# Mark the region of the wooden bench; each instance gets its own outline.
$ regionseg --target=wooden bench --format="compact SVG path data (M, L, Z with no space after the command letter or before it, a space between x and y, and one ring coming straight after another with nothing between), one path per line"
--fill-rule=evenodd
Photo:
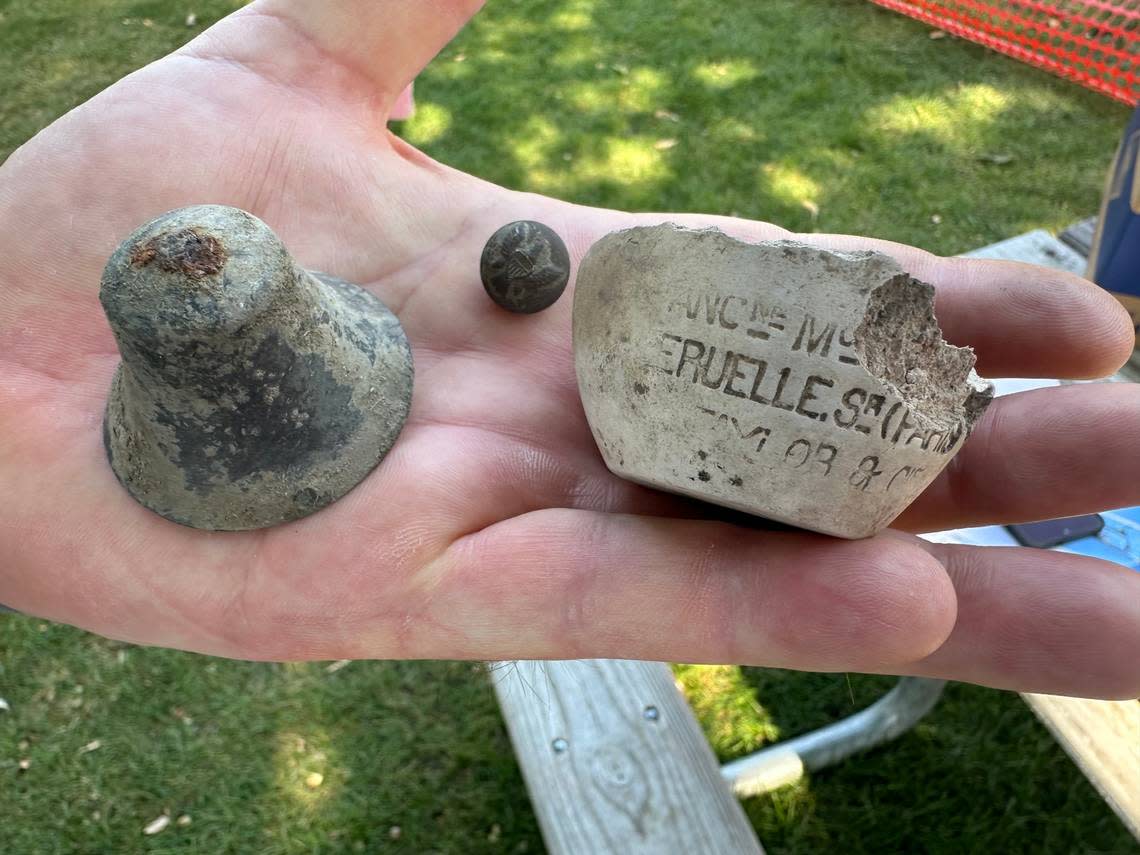
M553 855L628 853L638 855L761 853L761 847L738 801L721 777L720 769L693 714L664 663L621 660L578 660L570 661L501 663L491 677L548 851Z

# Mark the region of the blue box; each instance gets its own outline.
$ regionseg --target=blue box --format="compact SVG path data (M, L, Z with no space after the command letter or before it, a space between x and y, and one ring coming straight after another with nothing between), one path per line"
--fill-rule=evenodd
M1088 278L1113 293L1131 314L1137 334L1137 346L1140 346L1140 167L1140 109L1136 110L1126 130L1107 179L1095 237L1090 256Z

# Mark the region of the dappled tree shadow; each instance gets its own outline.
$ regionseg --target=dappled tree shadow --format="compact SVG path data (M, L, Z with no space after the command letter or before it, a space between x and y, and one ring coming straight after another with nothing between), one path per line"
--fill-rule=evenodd
M541 840L485 670L479 664L450 662L378 662L279 664L237 662L114 642L27 616L0 616L0 692L11 708L0 715L0 768L5 852L126 853L155 850L168 853L405 852L541 852ZM151 839L142 828L165 813L169 826Z
M745 807L769 853L807 851L900 852L1021 851L1030 839L1041 852L1128 852L1134 844L1125 828L1017 694L951 682L937 706L909 732L893 742L808 776L808 780L768 795L746 800ZM827 725L870 705L889 690L897 678L862 675L814 674L744 667L741 674L784 739ZM1079 824L1062 819L1083 816Z
M664 8L650 0L541 0L522 3L499 1L487 7L423 74L416 85L421 112L397 130L443 162L511 187L556 195L582 203L623 208L728 213L773 221L794 229L862 233L908 241L944 252L959 252L1034 226L1063 224L1093 211L1126 109L1101 97L958 39L929 40L927 27L857 0L776 0L764 4L681 0Z

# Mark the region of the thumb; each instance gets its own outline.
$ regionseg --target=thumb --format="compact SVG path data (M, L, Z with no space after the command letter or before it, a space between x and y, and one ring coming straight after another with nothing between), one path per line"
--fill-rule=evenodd
M365 77L383 99L386 111L399 94L434 56L447 44L483 4L483 0L334 0L316 3L309 0L258 0L247 8L246 15L278 17L311 40L323 54Z

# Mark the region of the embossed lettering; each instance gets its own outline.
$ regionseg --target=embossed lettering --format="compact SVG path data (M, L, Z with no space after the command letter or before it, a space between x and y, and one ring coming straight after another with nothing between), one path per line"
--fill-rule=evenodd
M794 460L797 455L799 458L798 462L794 462L793 466L797 468L805 464L810 456L812 446L808 440L800 438L794 441L785 451L784 458L785 462Z
M759 437L755 450L757 452L761 451L771 433L770 429L760 424L750 430L746 431L740 424L736 417L706 407L698 406L698 410L715 418L719 422L730 424L739 438L743 440L748 440Z
M845 330L840 330L838 336L838 347L840 351L838 355L838 360L842 363L856 365L860 363L854 352L854 338Z
M686 362L692 362L694 365L692 382L696 383L699 369L699 360L705 351L705 347L702 342L692 339L685 339L682 346L682 351L679 363L675 373L677 377L681 377Z
M716 358L717 350L716 346L710 346L704 363L701 369L701 384L711 389L718 389L723 381L726 373L727 365L729 358L732 354L731 351L726 352L721 359L720 370L714 379L710 377L710 369Z
M891 441L897 444L904 430L916 428L917 426L909 420L911 413L909 408L903 406L902 413L902 417L894 434Z
M662 332L662 352L671 356L674 365L656 369L690 383L762 406L769 406L817 422L832 420L840 427L869 436L873 429L878 437L890 443L946 453L956 447L966 431L965 422L952 428L934 428L903 401L859 387L843 388L834 377L818 373L800 374L793 365L778 366L762 359L695 339Z
M880 427L880 435L882 439L886 439L891 424L895 416L904 405L900 402L895 402L890 408L884 418Z
M816 350L820 348L820 356L827 357L830 351L831 345L836 332L836 324L832 323L827 324L822 331L817 334L815 328L815 318L811 315L806 315L791 349L795 351L803 349L809 354L814 354Z
M891 490L895 485L897 480L901 478L903 482L919 476L926 471L926 467L918 467L906 465L896 471L887 484L887 490Z
M833 417L835 423L844 428L849 428L853 426L859 417L859 411L867 397L867 391L861 388L852 388L843 394L841 401L843 406L849 410L848 414L839 409L834 410Z
M779 409L790 411L794 410L794 404L783 402L780 399L791 373L791 368L784 368L779 370L779 378L774 396L771 405Z
M821 443L813 448L813 443L806 439L800 438L793 441L785 451L784 458L785 462L790 462L793 468L800 468L807 464L810 459L822 467L824 477L830 475L833 463L839 452L836 446L826 443Z
M785 328L786 314L779 308L765 308L757 302L752 302L751 324L746 330L746 334L751 337L762 340L770 340L769 329L782 333Z
M736 329L740 324L735 321L729 321L726 317L726 310L730 302L734 300L738 301L746 306L747 302L742 298L729 295L723 298L718 315L719 324L722 328L730 330Z
M850 474L848 481L851 485L863 491L866 491L874 478L882 474L882 470L878 468L879 464L879 458L874 455L868 455L863 458L855 471Z
M761 365L758 361L740 354L733 354L731 365L728 371L729 376L724 388L724 393L734 397L743 398L747 396L747 392L733 388L733 381L739 379L743 380L747 379L745 374L739 371L738 368L740 362L750 363L757 366Z
M759 366L749 395L749 399L754 402L764 405L770 405L771 401L766 397L757 394L758 389L762 382L766 373L767 365L766 361L761 360L757 362Z
M687 299L684 301L677 299L673 300L669 305L669 311L672 312L679 307L690 320L695 320L699 311L700 301L700 296L687 295Z
M801 415L821 421L826 421L827 417L826 413L806 409L805 404L813 400L817 400L817 396L814 394L813 387L819 385L830 388L834 385L834 381L815 375L808 376L794 411Z
M838 453L838 447L826 443L822 443L817 447L816 459L825 469L824 475L830 475L833 463Z
M704 297L706 323L711 326L715 323L720 305L722 299L720 295L716 295L715 298L711 298L706 294Z

